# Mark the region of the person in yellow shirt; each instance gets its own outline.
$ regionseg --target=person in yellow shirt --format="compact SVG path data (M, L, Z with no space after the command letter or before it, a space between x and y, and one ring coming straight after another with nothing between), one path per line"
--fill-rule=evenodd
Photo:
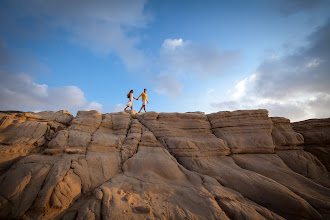
M137 113L140 113L143 108L146 113L145 105L146 107L146 102L149 103L148 99L147 98L147 94L146 93L147 89L144 89L144 92L142 93L141 94L136 100L138 100L141 96L142 98L142 107L141 107L139 112Z

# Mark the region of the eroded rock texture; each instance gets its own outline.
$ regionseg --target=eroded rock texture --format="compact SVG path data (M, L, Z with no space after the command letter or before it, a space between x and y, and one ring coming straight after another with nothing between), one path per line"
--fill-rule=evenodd
M276 151L277 150L300 149L302 149L301 145L305 142L304 141L303 137L300 133L296 133L292 128L290 124L290 120L282 117L272 117L271 119L273 124L272 135L274 142Z
M252 219L330 219L330 184L327 170L318 158L303 149L304 137L292 130L289 120L284 118L269 118L267 110L249 110L247 111L222 112L206 115L200 112L182 113L164 113L150 112L143 114L132 112L126 112L103 114L97 111L79 111L75 118L68 112L15 113L5 112L0 113L0 142L1 146L0 177L0 219Z
M293 129L297 132L302 134L304 138L304 150L309 152L316 156L322 163L326 165L327 170L330 171L330 118L325 119L312 119L304 121L293 123L292 124Z
M272 131L272 122L268 115L268 110L248 110L244 111L240 111L228 112L229 111L219 112L208 115L209 120L211 124L212 130L217 137L226 141L232 153L273 153L275 147L273 142L271 133Z

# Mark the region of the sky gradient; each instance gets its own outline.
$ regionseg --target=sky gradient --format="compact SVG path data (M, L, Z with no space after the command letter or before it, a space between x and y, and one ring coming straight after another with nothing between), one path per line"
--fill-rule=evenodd
M147 1L141 0L127 1L47 0L43 1L35 0L22 1L16 0L2 0L0 6L0 110L42 111L47 110L68 110L75 114L79 110L97 109L103 113L122 111L127 101L126 94L133 88L135 98L147 87L149 103L146 111L175 112L202 111L208 113L220 111L264 108L269 110L270 116L283 116L295 121L311 118L324 118L330 116L330 15L330 0L263 0L199 1L191 0L169 1ZM142 101L134 101L134 109L139 110Z

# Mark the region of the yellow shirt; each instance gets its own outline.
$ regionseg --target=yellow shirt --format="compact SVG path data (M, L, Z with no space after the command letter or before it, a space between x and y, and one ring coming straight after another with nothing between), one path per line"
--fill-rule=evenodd
M140 93L142 94L136 99L139 99L142 95L142 100L146 100L149 104L147 97L147 94L143 92L144 93Z

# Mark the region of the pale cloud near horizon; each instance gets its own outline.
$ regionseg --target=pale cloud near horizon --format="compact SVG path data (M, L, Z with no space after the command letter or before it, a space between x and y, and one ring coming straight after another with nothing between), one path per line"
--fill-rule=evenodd
M271 116L282 116L291 119L292 121L303 120L307 118L321 118L330 117L330 57L330 20L316 30L308 37L309 45L295 49L293 53L274 58L266 59L262 62L254 74L238 82L231 93L232 100L214 102L210 104L213 109L229 110L265 108L269 110Z
M96 110L102 112L103 112L103 105L97 102L94 101L88 104L88 106L83 110Z
M155 85L154 90L159 94L163 94L167 95L173 100L174 100L178 97L177 96L181 94L184 86L183 85L178 79L176 75L169 73L167 73L163 72L156 76L155 76L153 80Z
M186 40L186 41L181 38L175 39L168 38L164 40L164 41L160 50L160 54L158 62L161 69L165 72L171 72L176 75L183 74L195 75L198 77L203 78L214 75L219 76L228 73L228 69L235 63L241 52L236 50L226 51L221 51L217 45L207 44L201 44Z
M176 39L167 38L163 42L159 53L159 57L156 62L161 72L154 78L154 89L159 94L167 94L172 100L182 93L184 86L183 78L197 78L201 81L213 76L221 76L229 73L230 68L237 60L240 54L240 51L223 51L219 49L217 45L205 44L200 44L187 40L183 40L182 38Z
M151 17L144 12L145 0L134 0L114 1L98 0L98 4L85 0L78 0L66 1L62 0L54 1L43 1L33 0L25 2L15 1L4 1L3 3L16 10L15 13L10 13L1 7L2 17L2 26L12 31L16 31L18 36L35 38L40 30L45 34L51 34L55 31L60 30L66 30L69 35L65 35L69 42L82 46L91 50L94 54L104 55L115 54L120 57L127 69L137 69L145 64L145 57L142 51L136 48L140 40L138 36L129 36L130 30L145 28ZM103 105L95 101L88 103L82 90L77 86L71 86L73 85L51 88L46 84L37 84L31 74L36 68L35 66L30 68L25 62L31 58L20 58L18 54L13 54L4 41L0 38L0 110L35 110L39 111L46 110L68 110L74 112L80 109L89 110L103 110ZM38 20L37 26L30 30L27 26L22 26L19 22L21 18L28 19L34 19ZM21 71L8 71L8 65L14 66L23 70ZM42 73L47 68L43 66ZM37 32L35 36L32 32Z
M118 104L117 104L111 108L110 112L119 112L123 111L126 106L126 105L120 103Z
M0 71L1 80L0 83L0 96L1 110L16 110L29 109L48 110L52 109L61 110L66 110L77 109L86 105L87 105L87 102L83 92L81 89L75 86L66 86L54 88L50 88L45 84L39 84L35 83L33 78L27 74L21 73L11 73Z
M91 109L102 110L102 104L95 102L88 103L82 90L77 86L67 85L69 86L54 87L50 88L47 84L43 84L37 83L35 79L30 74L23 72L9 70L8 65L21 65L26 68L17 57L12 54L10 50L6 48L4 43L0 45L0 58L7 62L0 62L0 110L26 110L33 111L56 110L68 110L72 112L75 112L80 109Z

